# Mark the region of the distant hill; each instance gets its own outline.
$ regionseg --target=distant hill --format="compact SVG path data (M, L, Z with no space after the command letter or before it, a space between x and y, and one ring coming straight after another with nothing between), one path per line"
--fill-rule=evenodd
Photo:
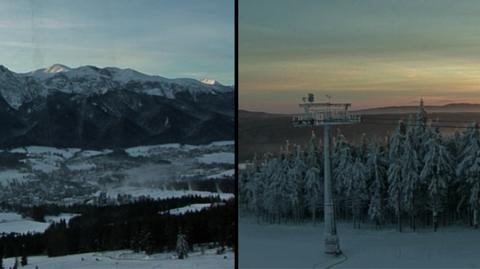
M262 112L255 112L240 110L238 116L238 130L239 160L244 161L252 158L255 153L260 156L267 152L275 153L279 151L280 146L284 144L286 140L299 145L305 146L312 134L312 129L306 128L293 128L291 121L291 115L285 114L273 114ZM380 140L384 141L397 125L398 119L407 120L408 115L416 113L418 108L414 106L407 106L403 107L388 107L355 111L362 114L362 122L358 124L341 126L332 129L334 136L341 132L347 139L353 143L358 142L364 133L368 139ZM460 128L447 128L444 126L464 126L473 121L480 122L480 104L450 104L442 106L426 106L429 119L433 120L433 126L442 126L441 131L447 134L451 134L455 131L464 131ZM321 127L314 130L319 138L322 136Z
M480 104L468 103L453 103L449 104L436 106L425 106L426 111L430 113L451 113L474 112L480 112ZM414 106L394 106L373 108L353 111L362 114L397 114L414 113L418 110L418 106L416 105Z

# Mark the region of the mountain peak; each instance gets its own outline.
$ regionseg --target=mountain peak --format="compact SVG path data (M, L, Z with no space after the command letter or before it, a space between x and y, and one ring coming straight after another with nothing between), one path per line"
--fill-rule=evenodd
M203 83L209 85L222 85L217 81L212 79L204 78L204 79L200 81Z
M60 64L55 64L43 70L45 71L43 72L48 73L56 73L65 72L71 70L70 68L64 65Z

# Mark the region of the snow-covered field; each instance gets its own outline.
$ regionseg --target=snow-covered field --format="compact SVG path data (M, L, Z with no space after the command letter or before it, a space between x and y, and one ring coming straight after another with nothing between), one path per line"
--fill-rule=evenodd
M68 223L71 218L77 216L77 214L69 214L65 213L57 216L45 216L45 222L40 222L29 219L25 219L20 215L16 213L10 212L2 212L0 215L0 233L16 233L21 234L30 232L33 233L40 233L45 231L49 227L51 223L60 221L63 219Z
M226 152L218 152L220 153L216 153L206 154L198 158L198 162L208 164L219 163L223 163L234 164L235 158L235 157L234 153Z
M42 269L119 269L125 268L128 269L145 269L168 268L176 269L177 268L207 269L234 268L234 255L231 251L221 255L217 255L208 250L203 256L200 252L189 254L189 258L182 260L178 260L171 254L160 254L149 256L135 254L127 250L125 251L117 251L98 253L88 253L49 258L45 256L33 256L28 258L28 265L20 268L31 269L37 268ZM4 259L4 266L7 268L13 266L14 260L13 258Z
M49 223L59 222L63 220L67 223L73 218L77 216L79 216L79 214L63 213L56 216L45 216L45 221Z
M277 225L257 224L256 220L248 217L240 217L239 230L239 268L246 268L480 268L480 231L467 227L441 227L439 231L435 233L431 229L399 233L393 228L386 228L382 230L371 228L353 229L351 223L339 223L337 228L339 235L341 248L345 255L335 258L323 253L323 225L302 224L298 225Z
M235 169L231 169L220 173L208 176L207 178L210 179L214 179L228 177L233 177L235 174Z
M125 150L128 155L132 157L145 157L159 154L165 149L180 149L181 145L177 143L173 143L169 144L155 145L144 146L140 146L128 148Z
M201 204L191 204L187 206L182 207L173 209L166 211L167 212L172 215L180 215L184 214L188 212L195 212L200 211L203 209L210 207L212 205L209 203L203 203Z
M8 212L0 213L0 233L16 233L39 232L44 232L48 227L51 223L46 223L25 219L20 215L16 213Z
M16 233L21 234L29 232L34 233L41 233L45 231L50 225L50 223L37 222L37 221L23 219L23 220L7 222L0 223L0 233Z

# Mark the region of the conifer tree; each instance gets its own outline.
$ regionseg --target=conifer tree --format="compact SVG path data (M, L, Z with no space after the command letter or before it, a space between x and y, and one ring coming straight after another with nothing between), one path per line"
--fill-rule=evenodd
M188 243L186 239L186 237L181 231L177 234L177 238L176 249L177 255L179 259L184 259L188 257L189 247L188 248Z
M426 145L427 151L424 158L424 166L420 175L422 179L426 180L428 185L429 202L432 213L432 219L435 232L438 227L438 213L443 211L447 196L448 185L451 180L453 172L452 160L449 151L442 143L440 134L437 130L427 142Z
M294 202L294 209L293 207L295 221L299 221L303 217L303 213L305 208L304 195L305 185L306 165L304 159L304 155L301 150L300 146L295 146L295 154L292 166L289 172L292 177L291 179L294 183L294 188L295 190L294 195L296 196Z
M461 182L460 187L460 191L464 197L468 197L468 202L473 212L473 224L477 229L479 225L478 215L479 207L479 203L478 199L480 188L479 184L480 168L479 164L480 160L480 136L477 124L473 124L464 132L465 141L462 152L459 158L461 161L458 165L456 171L457 177Z
M22 267L28 265L28 259L26 254L22 255L20 264L21 264Z
M312 222L315 223L316 219L316 213L320 206L321 202L323 198L323 184L320 173L321 173L320 169L314 166L308 169L305 178L306 183L305 192L305 199L311 215L312 217Z
M397 217L397 221L398 229L401 233L402 229L402 222L401 217L403 209L403 193L404 189L403 185L402 174L401 158L403 153L403 143L405 139L405 126L403 122L399 122L399 124L389 142L389 166L387 171L389 200L388 201L389 205L393 208Z
M403 201L406 209L410 215L411 219L411 226L415 231L416 209L417 202L419 191L422 183L419 176L420 162L419 164L417 153L414 148L413 140L411 132L407 132L407 135L405 140L403 153L401 161L401 167L402 185L404 189L403 193L404 197Z
M363 163L359 157L357 157L354 162L351 170L351 174L350 179L347 183L347 194L351 201L353 221L354 227L360 228L360 214L363 206L368 199L368 190L366 180L367 182L368 173L366 167Z
M344 195L347 193L350 182L352 179L353 157L351 146L347 144L345 138L340 134L335 144L334 152L333 156L334 160L333 172L334 180L334 186L337 194L337 201L341 203L347 201L343 201L346 197L341 195Z
M368 212L369 218L375 222L378 228L383 222L384 218L384 209L385 197L387 188L386 183L386 172L387 166L382 147L374 143L371 143L367 155L367 164L371 180L370 189L370 200Z

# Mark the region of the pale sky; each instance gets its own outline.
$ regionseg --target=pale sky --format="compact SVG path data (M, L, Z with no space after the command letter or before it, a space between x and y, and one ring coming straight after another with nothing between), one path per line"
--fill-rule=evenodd
M87 0L0 0L0 63L15 72L26 72L60 63L72 67L84 65L93 65L101 67L112 66L135 69L142 72L171 78L186 77L198 79L206 78L215 79L222 83L229 85L234 84L234 0Z
M239 0L239 103L241 109L276 112L298 112L298 104L304 94L313 91L319 98L329 94L333 96L333 100L353 102L353 108L416 104L422 96L428 105L444 104L454 102L480 102L480 1L448 0L403 1L399 0L344 0L340 1L304 0L300 1L288 0Z

